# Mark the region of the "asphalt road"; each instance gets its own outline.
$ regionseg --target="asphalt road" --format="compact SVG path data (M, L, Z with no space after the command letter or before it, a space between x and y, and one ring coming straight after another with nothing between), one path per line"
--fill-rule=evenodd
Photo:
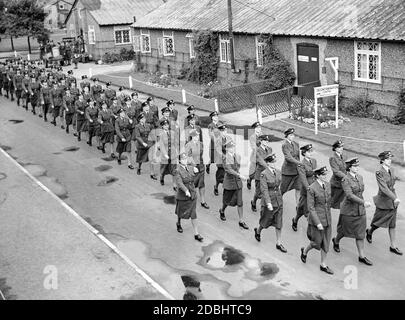
M7 152L23 164L39 165L47 170L48 176L57 178L59 184L55 185L54 181L44 179L44 184L60 193L65 202L115 244L118 248L176 298L193 297L200 299L330 299L403 299L405 295L404 259L389 252L388 231L379 229L374 235L372 245L366 243L366 255L375 265L371 267L358 264L354 239L341 240L341 253L337 254L331 249L328 259L329 266L336 272L332 277L319 271L319 253L312 251L308 257L307 264L303 264L299 259L300 247L307 244L305 220L300 220L298 233L292 231L290 222L295 212L295 201L292 191L284 196L284 214L283 243L288 251L286 255L275 249L275 235L273 229L263 230L261 243L257 243L252 229L258 224L259 214L251 212L249 204L255 190L244 189L245 219L251 230L245 231L238 228L236 208L230 208L226 210L227 222L220 221L218 212L222 199L212 194L216 170L213 165L210 176L206 176L208 211L198 206L199 229L205 240L202 244L194 240L191 225L187 220L183 222L184 234L177 233L175 223L173 190L168 176L165 187L150 179L147 169L140 177L128 169L124 161L122 167L109 160L94 147L89 147L83 138L80 142L60 129L27 112L22 108L0 97L0 143ZM375 159L361 159L363 166L361 171L366 185L365 198L370 201L377 190L373 169L378 165ZM399 247L405 250L404 219L404 205L398 210L397 235ZM324 147L315 145L318 164L327 164L330 151ZM275 142L271 145L280 158L278 166L282 164L281 142ZM397 183L397 191L400 196L404 194L405 184L403 179ZM348 275L357 276L357 281L352 282L358 288L348 288ZM333 235L338 218L338 211L333 211ZM374 211L373 207L367 210L368 224ZM14 246L15 250L26 250L12 242L8 246ZM247 174L247 160L241 170ZM244 158L248 159L248 152L244 151ZM38 223L47 224L38 217ZM64 253L65 247L59 247Z

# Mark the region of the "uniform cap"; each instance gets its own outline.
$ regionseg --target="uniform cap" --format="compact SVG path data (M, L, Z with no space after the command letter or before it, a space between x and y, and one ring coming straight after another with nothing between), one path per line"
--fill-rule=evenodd
M142 119L143 118L145 118L145 113L141 112L138 116L137 119L138 121Z
M149 102L153 100L153 98L152 97L148 97L146 101Z
M215 112L210 113L209 117L210 115L210 119L211 118L215 116L218 116L218 112L214 111Z
M120 91L123 91L124 88L121 86L121 88L120 86L118 90Z
M265 161L270 163L275 162L276 158L276 154L274 153L270 153L272 154L268 154L264 159Z
M166 104L167 106L174 105L174 101L172 100L169 100L169 102L168 100Z
M218 124L218 129L221 130L225 130L226 128L226 124L225 123L222 123Z
M251 128L255 128L260 126L260 123L258 122L254 122L251 126Z
M311 150L313 148L312 144L308 144L300 148L300 150L305 151L305 152Z
M131 97L138 96L138 93L137 92L133 92L131 95Z
M359 159L356 157L352 157L354 158L351 158L345 161L345 162L348 167L355 166L359 166Z
M107 82L106 85L107 86L111 86L111 82Z
M260 135L258 138L259 141L266 141L270 142L270 136L268 135Z
M327 175L326 174L328 171L326 166L322 166L324 167L320 167L314 170L314 174L317 176L323 175Z
M377 156L381 159L379 160L384 160L394 157L394 155L390 152L392 151L385 151L383 152L382 152Z
M163 107L161 110L162 114L166 112L170 112L170 109L167 107Z
M82 80L85 79L89 78L86 76L88 75L83 75L82 78Z
M195 114L191 114L187 116L186 119L189 120L194 119L195 118Z
M189 105L191 106L188 106L186 110L188 111L192 111L196 109L195 108L194 105Z
M344 146L344 144L342 140L338 140L332 145L333 149L339 148Z
M169 122L167 119L164 119L160 121L160 125L162 126L170 123Z
M285 137L286 137L291 134L295 133L295 129L294 128L291 128L287 129L284 133Z

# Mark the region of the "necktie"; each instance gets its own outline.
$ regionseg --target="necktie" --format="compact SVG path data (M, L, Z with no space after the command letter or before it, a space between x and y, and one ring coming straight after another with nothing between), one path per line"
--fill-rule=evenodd
M322 184L322 187L325 191L325 184Z

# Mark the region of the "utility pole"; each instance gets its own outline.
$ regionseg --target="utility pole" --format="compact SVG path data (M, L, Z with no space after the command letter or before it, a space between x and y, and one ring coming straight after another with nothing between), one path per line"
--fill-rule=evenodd
M229 29L230 52L231 68L232 72L235 72L235 61L234 56L233 37L232 16L232 7L231 0L227 0L228 6L228 31Z

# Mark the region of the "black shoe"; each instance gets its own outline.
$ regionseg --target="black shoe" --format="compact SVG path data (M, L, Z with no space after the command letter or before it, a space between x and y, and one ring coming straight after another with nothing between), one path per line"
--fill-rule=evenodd
M118 164L119 165L123 164L122 163L121 159L119 159L117 160Z
M78 137L78 141L81 141L81 137Z
M43 117L42 114L37 115L41 118Z
M320 266L320 270L328 274L333 275L334 273L327 265L326 267Z
M250 190L251 190L251 182L250 178L247 182L247 189Z
M48 122L47 118L44 117L44 122Z
M92 146L92 142L88 141L87 144L90 146Z
M246 230L250 229L249 228L245 222L239 222L239 226L244 229Z
M279 250L284 253L287 253L287 251L283 245L281 243L280 245L276 245L276 249Z
M97 146L97 149L101 151L102 149L103 151L103 147L101 146Z
M207 203L205 202L200 204L202 205L201 206L206 209L209 209L209 207Z
M180 224L176 223L177 229L177 230L179 233L183 233L183 230Z
M164 186L164 180L161 179L160 182L161 185Z
M67 127L65 132L67 133L65 134L69 134L69 129Z
M134 170L135 169L133 165L128 165L128 168L132 170Z
M398 255L403 255L403 254L397 247L395 248L390 247L390 252L394 253Z
M220 217L220 218L222 221L226 221L226 219L224 211L221 209L219 209Z
M177 192L177 187L173 187L174 192Z
M369 229L366 229L366 238L367 240L371 245L372 241L372 235L373 234L369 233Z
M54 125L55 126L56 126L56 122L54 121L49 122Z
M295 218L292 218L292 227L293 231L297 232L297 221L295 221Z
M300 257L302 262L305 263L306 263L307 255L304 254L304 247L301 248L301 253Z
M141 169L137 169L137 175L141 175Z
M101 150L104 155L106 153L105 148L102 148Z
M257 228L254 228L254 231L255 235L254 235L256 240L259 242L261 241L261 236L259 232L258 234Z
M76 137L79 135L76 133L72 134Z
M219 195L218 189L214 187L214 195L217 196Z
M253 199L251 202L251 209L253 212L257 212L256 204L253 203Z
M62 125L61 124L61 129L65 129L66 128Z
M116 155L113 153L111 153L111 158L114 159L116 158Z
M157 180L157 179L156 175L150 175L150 178L153 180Z
M359 262L369 266L372 266L373 265L372 262L365 257L361 258L362 257L357 258L359 259Z
M195 240L196 240L200 242L204 241L203 240L203 237L200 235L198 234L194 236Z
M334 238L332 238L333 248L335 252L340 253L340 248L338 243L336 243L336 239Z
M208 165L206 165L206 173L209 174L210 174L210 166Z

